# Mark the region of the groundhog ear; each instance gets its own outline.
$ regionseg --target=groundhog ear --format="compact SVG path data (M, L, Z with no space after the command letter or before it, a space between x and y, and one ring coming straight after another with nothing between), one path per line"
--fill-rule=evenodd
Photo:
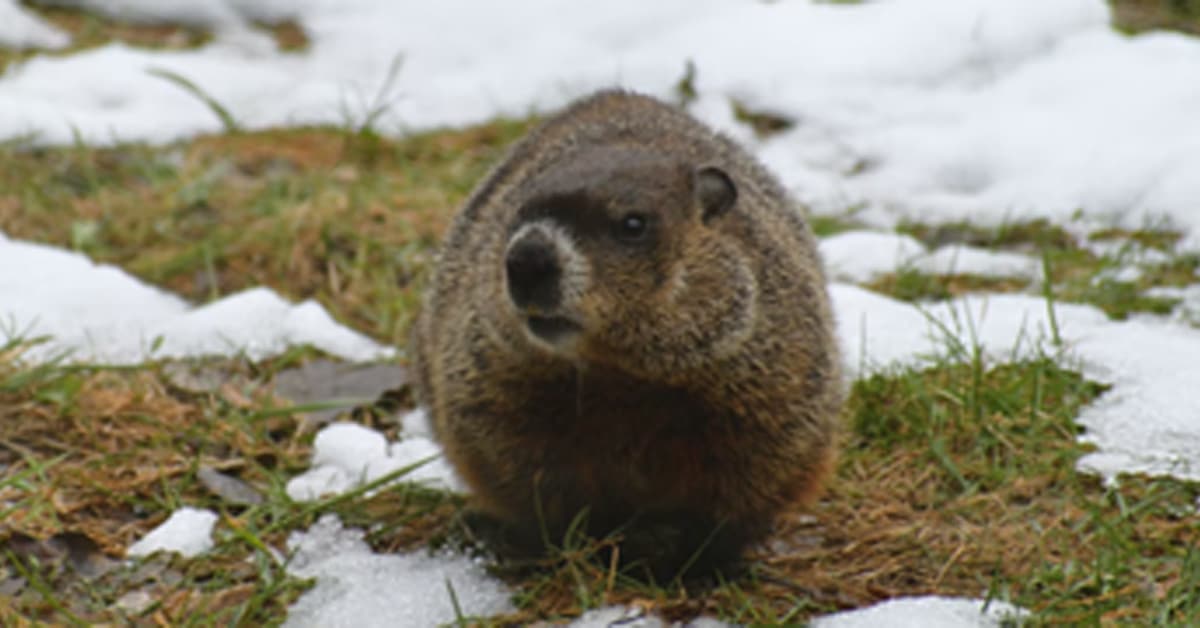
M733 207L736 202L738 193L734 182L726 172L719 168L707 165L696 170L694 174L694 188L702 213L702 220L707 224L713 219L725 213Z

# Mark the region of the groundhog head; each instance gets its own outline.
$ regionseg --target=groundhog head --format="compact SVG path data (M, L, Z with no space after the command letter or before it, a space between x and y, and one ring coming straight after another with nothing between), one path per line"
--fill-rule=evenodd
M656 376L701 366L693 361L717 359L734 351L754 329L757 292L755 274L734 233L748 224L739 215L739 189L736 180L720 165L689 162L641 147L605 146L582 150L535 174L509 228L503 254L503 271L508 300L507 314L538 350L579 362L592 362Z

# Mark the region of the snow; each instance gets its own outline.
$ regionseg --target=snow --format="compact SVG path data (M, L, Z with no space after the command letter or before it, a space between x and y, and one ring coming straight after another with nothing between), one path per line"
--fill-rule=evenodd
M255 360L283 353L289 346L307 344L347 360L367 361L387 358L394 352L335 322L320 304L310 301L292 306L268 288L252 288L196 308L176 296L146 284L118 268L93 262L83 255L40 244L9 239L0 232L0 296L0 341L15 337L30 339L47 336L50 340L33 348L25 357L36 360L65 355L76 361L128 365L152 359L217 354L243 354Z
M1053 344L1053 327L1047 302L1039 296L1017 294L971 295L944 302L914 306L850 284L834 283L830 287L840 340L851 378L898 367L930 365L941 357L961 358L962 349L977 346L991 365L1049 355L1080 369L1086 377L1114 387L1082 411L1077 421L1086 429L1080 438L1098 449L1080 458L1079 467L1114 483L1120 473L1145 473L1200 481L1200 400L1190 393L1197 374L1194 356L1200 355L1200 332L1165 318L1146 316L1112 322L1096 307L1055 302L1053 311L1063 348ZM355 424L335 424L322 429L314 444L313 469L289 482L288 491L293 499L306 500L351 489L439 452L421 412L405 416L406 438L389 444L383 434ZM405 481L422 481L457 490L463 488L444 461L439 458L405 476Z
M69 35L42 21L33 13L13 0L0 0L0 46L19 50L33 48L56 49L64 47L71 41Z
M896 272L900 269L909 269L931 274L966 274L990 277L1036 278L1041 272L1041 262L1029 256L1017 253L993 251L965 245L948 245L930 251L920 242L911 236L897 233L859 230L840 233L820 240L819 249L830 277L853 282L866 282L880 275Z
M138 557L147 556L158 551L174 552L186 557L193 557L209 550L213 546L212 531L218 517L212 511L190 507L182 507L171 514L168 519L128 548L125 554L130 557Z
M1198 376L1195 356L1200 355L1200 332L1163 318L1144 316L1121 322L1109 320L1101 311L1091 306L1056 303L1053 309L1064 347L1060 362L1077 364L1087 378L1112 385L1112 389L1084 409L1076 421L1086 429L1080 438L1098 449L1080 458L1079 467L1114 483L1119 473L1145 473L1200 481L1200 399L1191 393ZM1015 294L973 295L945 302L917 307L854 286L834 283L831 288L843 348L852 374L860 375L900 364L921 365L957 346L979 346L992 364L1056 353L1052 341L1052 326L1046 301L1039 297Z
M817 618L811 624L812 628L874 628L878 626L887 626L891 628L997 628L1008 625L1027 613L1008 604L1001 602L984 603L978 600L927 596L892 599L869 607Z
M1052 344L1048 303L1032 295L976 295L915 307L851 285L902 268L1037 280L1041 270L1037 258L960 246L930 250L913 238L883 231L903 222L965 221L984 227L1043 217L1078 234L1080 225L1173 226L1186 233L1179 250L1200 249L1200 80L1200 41L1169 33L1124 37L1108 29L1105 3L1098 0L891 0L857 4L701 0L617 1L566 6L550 0L404 3L368 0L55 0L139 23L182 22L214 31L214 42L196 50L145 50L117 43L62 56L39 55L10 64L0 77L0 140L32 135L40 144L164 142L222 128L212 111L191 94L147 71L161 68L192 80L249 128L318 123L355 126L380 109L379 130L396 133L549 110L597 87L621 85L670 98L687 60L695 63L699 96L691 111L752 147L802 200L820 213L846 213L877 230L842 233L821 242L850 376L928 363L957 344L980 344L990 364L1048 354L1112 388L1077 417L1095 451L1079 460L1080 468L1115 483L1120 473L1151 473L1200 481L1200 400L1192 391L1200 376L1200 284L1149 292L1184 299L1171 316L1112 321L1093 307L1059 303L1053 311L1064 344ZM292 304L261 287L198 306L85 256L0 235L0 338L49 336L24 357L129 364L159 358L240 352L256 360L304 343L352 361L383 359L395 353L338 324L315 302ZM294 573L319 581L291 610L290 625L430 625L455 619L445 583L451 581L464 613L484 616L508 610L508 591L462 556L372 555L358 533L325 518L292 541ZM309 500L347 490L437 454L425 415L404 416L401 441L354 424L329 425L318 434L312 468L286 487L293 500ZM1012 608L969 600L911 597L825 618L815 625L987 626ZM0 0L0 47L56 49L70 38L15 0ZM202 551L211 543L212 513L185 508L129 550L131 555L168 546L186 552ZM1165 258L1162 253L1118 243L1084 243L1095 252L1119 261L1108 278L1127 281ZM794 128L760 141L731 114L730 99L796 120ZM296 19L312 42L307 52L283 53L250 22ZM402 479L461 490L444 461L437 457ZM600 609L591 620L621 619L628 609Z
M987 250L965 245L952 245L939 248L927 256L914 260L913 265L917 270L930 274L966 274L990 277L1008 277L1033 278L1041 272L1041 262L1027 255L1008 252Z
M377 431L354 423L336 423L320 429L314 441L311 469L289 481L286 488L287 494L295 501L311 501L327 495L336 495L409 467L415 467L400 476L397 481L416 483L432 488L462 492L465 488L441 455L441 448L427 435L407 435L401 440L389 444L385 436Z
M999 628L1008 624L1008 620L1018 619L1028 613L1007 603L934 596L895 598L866 608L840 612L814 618L809 625L813 628L875 628L881 626L892 628ZM613 626L636 628L664 628L681 624L670 624L637 608L612 606L589 611L570 624L568 628L606 628ZM731 625L706 617L702 617L685 624L686 628L718 628Z
M510 592L497 580L487 575L480 561L454 554L428 554L422 551L390 555L374 554L363 540L361 531L343 528L335 516L326 514L306 532L292 534L288 541L288 548L295 553L288 565L289 573L297 577L318 579L316 586L304 594L290 609L284 626L292 628L312 627L331 628L345 627L435 626L455 622L456 616L451 589L463 616L489 616L512 611Z
M569 624L568 628L607 628L617 626L621 628L661 628L681 626L688 628L724 628L731 625L709 617L701 617L684 624L677 622L668 624L658 617L647 613L643 610L635 607L609 606L588 611Z
M594 88L619 84L668 97L689 59L697 67L698 114L744 138L729 112L729 98L797 119L795 128L758 146L763 156L801 197L823 212L858 206L882 221L966 219L993 224L1041 215L1065 222L1078 212L1134 228L1163 215L1189 231L1200 225L1194 202L1200 194L1200 128L1199 41L1170 33L1125 37L1108 28L1106 6L1095 0L896 0L855 5L667 0L650 4L629 0L565 7L549 0L481 4L459 0L434 3L396 3L374 0L214 1L73 1L100 11L141 21L179 20L216 29L217 41L199 50L153 51L116 44L64 57L36 57L0 75L0 138L36 133L42 142L133 140L161 142L219 128L217 117L192 95L145 71L152 67L174 71L201 86L248 128L301 123L360 124L376 105L388 109L378 124L386 132L477 122L496 115L548 110ZM301 54L277 52L248 21L296 18L312 41ZM3 26L48 44L45 28ZM0 9L33 20L14 0L0 0ZM400 72L389 82L392 62L400 59Z
M879 275L890 273L911 264L913 260L927 253L926 247L913 237L901 234L872 231L852 231L834 235L823 239L819 243L819 250L829 276L838 279L857 282L870 280Z

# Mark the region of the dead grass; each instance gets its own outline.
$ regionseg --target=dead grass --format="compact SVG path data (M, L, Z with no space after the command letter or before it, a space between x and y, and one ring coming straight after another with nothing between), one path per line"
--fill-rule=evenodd
M107 149L0 147L0 229L9 235L76 249L101 262L116 264L147 281L201 302L257 285L266 285L293 299L316 298L338 319L387 343L404 345L403 335L430 252L456 206L507 145L528 127L529 121L500 121L466 130L420 134L397 142L366 132L332 128L282 130L203 137L183 145L158 149L136 146Z
M1157 286L1186 286L1196 282L1200 261L1200 253L1177 249L1183 234L1167 225L1150 225L1138 230L1107 228L1091 232L1083 243L1060 227L1041 219L986 228L964 223L931 224L909 223L901 225L898 230L916 238L931 248L957 244L1022 253L1043 260L1043 274L1037 282L1015 277L986 277L970 275L932 275L908 268L874 278L866 287L905 301L946 300L972 291L1045 293L1047 281L1056 301L1092 304L1102 310L1111 318L1121 320L1135 313L1170 314L1179 303L1178 299L1148 296L1145 291ZM1135 267L1139 274L1133 280L1118 280L1111 275L1114 271ZM1109 252L1095 253L1087 242L1113 244ZM1164 257L1162 261L1145 261L1146 250Z
M1109 0L1114 28L1129 34L1133 34L1158 30L1171 30L1193 35L1200 35L1200 1L1194 0Z
M711 613L731 621L766 624L802 620L819 613L863 606L897 596L929 594L1006 599L1035 612L1035 623L1061 624L1165 621L1181 625L1200 617L1195 549L1200 530L1191 515L1199 487L1174 481L1130 478L1120 490L1104 489L1095 477L1076 474L1073 461L1086 449L1075 440L1074 411L1103 391L1047 360L982 370L980 365L952 365L870 378L855 385L846 417L853 427L840 468L825 497L811 513L795 513L783 519L773 539L753 554L748 576L710 589L687 589L677 584L655 588L626 579L607 565L589 561L600 545L577 545L561 552L543 575L518 582L523 610L498 622L519 626L539 618L573 616L593 606L615 603L636 605L678 620Z
M283 548L288 532L306 528L323 512L337 512L347 523L364 526L384 520L390 525L375 526L368 540L385 550L411 549L444 532L460 499L415 487L402 487L369 499L357 495L310 504L294 504L282 491L287 480L308 466L312 433L301 429L300 413L282 410L269 385L273 373L305 357L306 351L258 365L229 359L210 366L223 375L212 390L192 390L181 386L169 363L133 369L52 366L26 369L16 363L24 345L13 343L0 352L0 505L0 588L13 604L0 612L3 625L28 621L80 623L128 622L173 625L224 623L255 625L277 621L306 584L286 575L284 567L266 548ZM127 547L184 504L221 512L216 547L198 560L159 555L129 564L122 562ZM204 468L243 483L258 498L241 504L211 489L200 477ZM361 421L379 417L369 407L355 413Z
M113 20L74 9L41 5L29 0L22 0L22 5L71 36L71 43L63 49L50 51L40 50L13 50L0 47L0 75L4 72L10 64L22 62L36 55L62 56L116 42L138 47L177 50L198 48L210 42L213 36L205 30L172 24L138 24Z
M13 611L29 620L87 622L121 620L125 614L115 602L136 591L158 602L133 614L164 624L178 624L201 611L212 618L229 617L261 599L260 589L282 594L258 610L278 614L300 589L296 582L286 583L277 567L272 572L278 582L262 582L260 568L245 561L248 552L221 548L204 562L159 559L130 568L117 563L128 545L146 533L181 504L220 506L195 478L198 468L207 466L240 476L246 482L268 487L280 473L293 471L304 464L308 446L289 436L292 420L284 415L251 422L231 420L231 412L243 412L249 402L260 408L273 405L255 391L230 389L233 400L219 395L198 397L176 391L153 369L126 370L52 367L25 381L12 361L20 347L10 347L0 364L0 428L0 502L6 504L0 539L7 549L1 578L14 588ZM236 523L244 509L223 507L227 523Z
M1011 277L991 277L967 274L933 275L913 270L903 270L899 272L882 275L866 284L867 288L905 301L944 300L976 292L1017 292L1025 289L1032 283L1026 279Z
M1119 489L1102 487L1095 477L1075 473L1074 461L1087 449L1076 440L1075 414L1104 390L1047 359L993 368L968 355L962 361L869 377L854 385L846 413L847 434L843 459L826 495L812 511L783 517L774 538L751 554L747 575L715 586L647 585L593 559L606 541L570 539L538 569L507 573L520 609L515 615L487 619L488 625L524 625L539 619L570 617L605 603L634 604L678 620L711 613L736 622L774 624L899 596L932 593L1008 600L1033 610L1038 623L1163 622L1180 626L1200 619L1200 530L1193 513L1200 486L1166 479L1126 478ZM175 625L186 620L253 622L279 616L305 585L287 576L262 547L282 547L286 532L307 527L320 512L336 511L349 526L374 526L368 541L381 552L460 542L456 521L462 501L412 487L306 506L292 503L281 493L283 483L307 464L308 438L294 414L280 410L267 385L275 372L308 356L304 351L264 365L224 362L222 383L212 390L192 390L175 382L165 364L133 369L18 367L13 361L22 349L14 344L0 358L0 503L8 504L0 539L8 548L0 585L18 588L5 621L147 621ZM105 563L123 555L124 548L183 503L222 511L217 549L194 560L158 557L125 568ZM201 466L218 469L251 485L264 497L260 505L234 505L205 489L196 474ZM79 554L107 567L98 575L84 575ZM125 610L140 595L154 603ZM369 411L358 419L388 426Z
M67 55L117 42L135 47L171 50L198 49L212 42L213 33L200 27L168 23L143 23L118 20L68 7L56 6L52 3L33 0L22 0L21 4L54 26L68 33L72 43L63 49L51 51L33 50L18 51L0 48L0 75L12 63L24 61L35 55ZM276 23L254 23L253 27L271 36L281 52L302 52L308 49L311 43L303 26L292 19Z
M1103 390L1047 359L999 367L964 354L926 370L897 371L857 382L849 400L845 454L827 495L810 513L790 513L769 543L753 552L746 576L711 587L641 584L594 558L606 541L567 539L552 558L533 572L504 574L515 588L518 613L485 622L508 626L577 614L604 603L631 603L680 619L711 613L733 621L770 625L901 595L931 593L1010 600L1035 612L1035 623L1200 624L1200 528L1194 520L1198 486L1166 479L1126 478L1114 489L1073 470L1082 451L1072 418ZM15 344L0 352L0 539L8 550L0 564L0 591L15 588L13 609L0 612L5 625L35 622L183 623L258 623L275 620L302 589L261 547L282 547L287 531L306 528L321 512L335 512L349 525L374 526L368 541L381 552L463 542L456 521L460 499L408 487L310 505L291 503L281 487L307 464L310 432L270 394L269 381L279 369L312 357L304 350L260 365L229 361L223 387L198 391L179 385L160 363L134 369L19 366ZM532 123L523 119L391 140L365 128L315 128L215 135L168 147L44 148L12 144L0 148L0 228L10 236L71 247L198 301L265 284L294 299L315 297L341 321L400 347L433 246L455 207L503 150ZM1086 294L1097 274L1122 260L1093 255L1054 225L1031 223L991 231L964 225L905 227L928 243L964 242L1045 257L1057 299L1096 302L1113 291ZM159 558L85 578L71 555L111 560L182 503L215 508L223 514L215 551L193 560ZM200 467L214 468L245 482L262 495L260 505L231 504L198 481ZM919 277L913 295L1030 288L968 277ZM1198 258L1171 251L1170 261L1146 272L1145 286L1194 282ZM1170 236L1104 233L1151 247ZM155 602L148 607L117 603L140 592ZM390 430L387 420L368 410L356 418ZM819 226L830 233L854 225L828 218ZM899 283L877 289L898 293Z
M73 43L72 51L88 49L114 42L120 42L136 47L166 49L182 49L199 48L211 40L211 33L192 27L175 24L144 24L124 22L70 8L50 6L28 0L23 0L22 4L55 26L71 35Z

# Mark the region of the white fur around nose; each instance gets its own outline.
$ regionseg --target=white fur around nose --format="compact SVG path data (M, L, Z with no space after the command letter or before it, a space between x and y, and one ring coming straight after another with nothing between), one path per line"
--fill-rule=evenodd
M562 309L572 310L586 291L589 284L590 274L590 265L587 259L580 251L570 232L552 220L539 220L521 226L510 239L506 250L506 254L520 242L530 237L537 237L550 242L562 273L560 286Z

